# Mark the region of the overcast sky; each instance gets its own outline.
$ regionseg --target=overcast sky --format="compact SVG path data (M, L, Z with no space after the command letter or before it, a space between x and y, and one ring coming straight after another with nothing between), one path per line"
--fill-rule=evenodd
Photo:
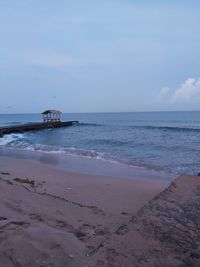
M47 108L56 108L66 112L94 112L172 110L200 110L200 1L158 0L70 0L0 0L0 113L39 112Z

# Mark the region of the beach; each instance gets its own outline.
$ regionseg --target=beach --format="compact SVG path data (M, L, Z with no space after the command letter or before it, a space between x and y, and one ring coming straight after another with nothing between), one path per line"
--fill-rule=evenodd
M32 160L28 160L5 157L0 157L0 192L1 206L0 227L1 231L0 236L1 240L0 253L0 266L102 266L117 266L115 265L106 265L107 259L95 259L100 248L109 241L118 229L125 224L147 203L169 185L169 182L161 181L152 181L132 179L123 179L116 177L110 177L76 173L58 170L50 166ZM132 266L130 261L127 266Z
M192 112L180 113L167 113L87 114L78 115L84 122L69 128L52 129L35 132L5 135L0 140L0 267L34 267L39 266L64 267L125 267L173 267L200 266L199 231L200 212L199 208L200 196L200 180L198 176L199 164L199 139L200 133L198 120L194 120ZM14 125L28 121L35 121L38 115L25 114L0 116L1 125ZM187 123L182 120L182 114L189 116ZM75 120L78 114L74 114L70 119ZM65 118L69 120L69 114L64 114ZM199 119L199 111L196 115Z
M199 231L200 227L200 211L199 207L200 195L200 180L198 176L179 176L171 182L167 181L136 179L132 179L71 172L56 169L55 166L48 165L29 159L20 159L0 156L0 163L0 259L0 267L52 266L59 267L69 266L74 267L94 267L98 266L109 267L133 266L142 267L148 266L152 267L161 266L166 267L191 266L198 267L200 263Z
M31 0L9 1L1 0L0 5L0 47L1 51L0 66L0 267L200 267L200 71L200 61L198 56L200 44L200 1L108 1L104 0L100 1L36 1Z
M199 230L200 214L200 180L197 175L199 171L199 151L198 147L200 134L199 121L199 112L193 113L158 113L97 114L82 114L75 115L63 114L66 119L80 119L84 121L69 128L51 129L35 132L4 135L0 141L0 267L34 267L38 266L45 267L125 267L173 267L200 266ZM0 126L21 124L25 122L35 122L40 114L0 115ZM188 115L188 120L184 121L183 116Z

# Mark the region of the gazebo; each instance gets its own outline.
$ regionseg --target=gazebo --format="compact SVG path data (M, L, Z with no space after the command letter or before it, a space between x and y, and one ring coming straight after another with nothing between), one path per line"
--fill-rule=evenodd
M46 122L60 122L60 116L62 112L57 110L46 110L40 114L44 115L43 116L43 120L44 124Z

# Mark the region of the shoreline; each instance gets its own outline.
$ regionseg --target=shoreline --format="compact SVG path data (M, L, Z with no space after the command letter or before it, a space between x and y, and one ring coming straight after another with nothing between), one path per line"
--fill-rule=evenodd
M84 173L67 171L66 170L58 169L53 165L46 164L28 159L19 159L0 156L0 170L4 173L10 173L14 176L19 177L25 177L32 180L36 180L36 182L43 183L42 179L44 179L50 188L50 191L56 192L59 196L63 196L65 194L62 190L63 185L67 187L67 192L73 200L82 198L84 202L87 198L87 202L93 201L91 205L97 202L101 205L104 200L104 206L109 205L114 209L118 209L119 205L114 203L114 200L118 202L123 201L124 203L123 208L128 207L129 211L138 209L145 203L158 193L164 189L169 185L169 181L160 180L162 181L154 180L137 178L137 176L132 179L110 176L103 176ZM72 188L74 187L78 189L77 194L73 194ZM142 203L137 207L135 209L136 203ZM55 179L55 177L59 177L59 181ZM136 201L133 206L132 205L132 201ZM95 194L92 193L89 197L90 192L95 192ZM113 203L109 202L113 198ZM101 193L104 199L102 200Z
M120 162L101 159L97 158L93 158L69 154L50 153L39 151L29 151L21 149L2 147L0 147L0 157L5 157L17 159L24 159L36 162L47 165L54 168L58 170L67 171L82 174L117 177L123 179L123 178L134 180L135 178L143 180L151 180L166 181L170 182L175 178L176 174L165 171L156 170L143 167L128 165Z

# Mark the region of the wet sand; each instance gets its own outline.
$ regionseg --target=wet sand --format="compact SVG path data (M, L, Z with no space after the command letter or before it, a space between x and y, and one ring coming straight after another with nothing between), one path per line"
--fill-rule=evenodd
M0 157L0 238L1 242L0 249L0 266L60 266L118 266L117 263L112 263L104 256L100 255L105 249L107 244L114 238L116 231L128 223L139 211L146 204L169 185L168 182L137 180L137 177L133 180L102 176L83 174L57 170L50 166L29 160ZM132 266L132 257L129 258L124 266ZM126 250L125 246L122 250Z

